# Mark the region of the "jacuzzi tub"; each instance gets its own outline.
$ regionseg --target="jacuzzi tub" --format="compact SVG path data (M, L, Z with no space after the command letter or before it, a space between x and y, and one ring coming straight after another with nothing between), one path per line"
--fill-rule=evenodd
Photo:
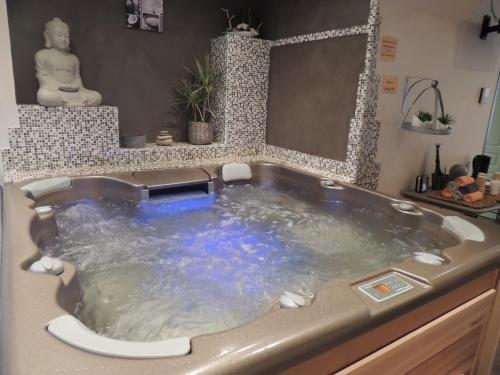
M334 182L292 169L270 164L254 164L250 181L223 182L221 167L113 174L108 176L83 177L61 180L48 191L33 189L29 193L20 189L28 183L6 185L4 201L5 211L2 271L2 374L52 374L56 373L127 374L197 373L201 374L270 373L300 369L301 364L374 331L397 317L402 317L449 294L451 290L482 280L496 278L491 272L498 268L500 256L500 236L497 226L475 220L471 223L444 211L440 213L352 186ZM317 207L326 218L347 206L359 215L348 220L361 220L363 215L370 216L374 226L383 231L374 240L383 244L395 237L394 228L405 228L407 236L428 237L417 250L424 251L427 245L446 262L437 266L416 262L413 250L406 245L404 253L366 264L360 257L360 270L352 260L329 274L327 269L321 276L327 279L314 283L308 291L290 284L291 292L305 296L306 307L280 308L280 293L271 294L262 310L227 327L181 338L160 337L162 344L131 343L117 337L97 337L73 316L82 296L82 284L74 264L65 261L63 274L55 276L29 272L30 266L40 258L41 253L63 228L58 214L38 215L33 208L44 206L63 207L77 201L122 200L135 202L154 201L156 214L161 217L173 206L160 206L175 196L180 202L191 199L212 200L242 186L252 186L262 190L262 197L273 192L292 194L294 201L304 202L306 214L316 215L309 207ZM266 271L266 254L259 254L263 249L281 247L277 243L265 244L275 237L293 235L296 241L303 217L294 217L295 211L288 215L291 230L282 233L275 227L276 236L261 238L257 247L238 241L237 232L248 230L237 227L228 246L242 245L243 253L258 253ZM388 332L385 339L363 345L336 363L327 364L329 373L342 368L426 322L407 322L402 332ZM485 289L470 290L448 307L444 303L441 311L434 311L435 317L487 290ZM401 282L402 288L385 291L387 276L390 282ZM280 250L274 260L289 257ZM304 243L299 241L298 248L307 254ZM277 272L291 265L285 261ZM196 213L200 205L191 208Z

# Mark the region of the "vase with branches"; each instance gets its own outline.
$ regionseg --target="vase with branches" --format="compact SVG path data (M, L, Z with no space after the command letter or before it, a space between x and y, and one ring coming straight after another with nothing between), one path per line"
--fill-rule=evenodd
M208 144L212 142L214 131L213 120L215 116L212 105L211 98L214 93L218 80L218 76L210 61L210 57L206 56L201 60L196 59L193 68L184 67L190 76L181 81L181 85L177 90L177 95L176 104L181 107L181 113L187 114L189 122L188 127L189 141L194 144Z
M226 32L237 35L247 37L256 37L260 35L260 30L263 24L262 22L255 26L254 27L252 16L252 9L250 8L245 11L240 13L242 14L238 17L235 15L230 13L229 9L225 8L221 8L221 11L226 15L227 23L227 27Z

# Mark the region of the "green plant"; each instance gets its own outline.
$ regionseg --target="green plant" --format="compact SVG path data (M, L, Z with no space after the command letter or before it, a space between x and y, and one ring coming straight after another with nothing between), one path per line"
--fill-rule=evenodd
M202 61L196 60L193 68L183 67L189 74L189 78L181 80L181 85L176 91L179 97L175 100L175 104L182 106L182 113L186 112L190 114L190 120L197 122L210 122L210 119L215 117L212 107L211 97L216 87L218 80L218 76L214 68L211 64L209 57L205 56Z
M452 126L455 122L455 121L454 117L450 114L445 114L439 117L438 116L438 120L441 124L450 126L451 124Z
M418 110L417 116L419 120L425 123L425 122L429 122L432 121L433 117L433 116L431 113L421 110L419 112Z

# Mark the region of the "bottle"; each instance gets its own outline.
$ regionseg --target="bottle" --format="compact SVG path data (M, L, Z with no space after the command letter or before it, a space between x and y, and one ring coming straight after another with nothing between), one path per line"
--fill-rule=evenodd
M484 194L486 191L486 183L487 177L485 173L479 173L476 180L476 184L478 185L479 191L480 191Z
M432 189L435 190L440 190L444 188L446 184L446 183L443 184L444 181L443 176L440 165L440 148L441 144L440 143L436 143L435 145L436 149L435 170L433 174L432 172Z
M441 144L440 143L436 143L435 145L436 149L435 169L435 170L434 174L439 177L443 175L441 170L440 163L440 148Z

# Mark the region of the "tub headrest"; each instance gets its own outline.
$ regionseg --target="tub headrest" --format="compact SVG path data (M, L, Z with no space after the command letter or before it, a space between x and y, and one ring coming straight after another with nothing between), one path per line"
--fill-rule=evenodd
M36 198L46 193L56 190L65 188L69 188L71 185L71 178L67 177L56 177L52 178L40 180L27 184L21 187L21 190L24 192L30 193L33 198Z
M443 221L442 226L446 229L452 232L456 235L463 241L467 240L471 240L479 242L483 242L485 239L484 233L478 227L471 223L457 216L446 216Z
M252 176L252 172L250 167L248 164L240 163L231 163L223 166L222 169L222 178L224 182L239 181L251 180Z
M49 323L47 328L50 333L62 341L66 343L82 350L97 354L115 357L138 359L143 358L164 358L188 355L191 349L189 337L181 337L153 342L134 342L118 340L105 337L97 334L93 332L72 315L63 315Z

